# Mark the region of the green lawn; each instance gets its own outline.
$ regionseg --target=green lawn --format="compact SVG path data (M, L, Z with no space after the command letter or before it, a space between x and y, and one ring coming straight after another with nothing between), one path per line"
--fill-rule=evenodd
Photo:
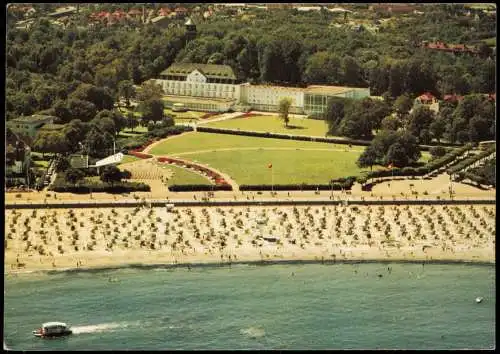
M133 130L129 128L126 128L120 131L119 136L120 137L136 137L142 135L148 131L147 128L148 127L140 126L135 127Z
M120 112L125 116L127 116L128 111L133 113L135 117L139 118L143 116L142 115L140 112L134 110L134 108L129 109L124 107L120 107L119 112Z
M427 163L431 158L431 154L427 151L421 151L421 159L420 157L419 162L423 162Z
M47 168L49 164L49 161L41 160L37 160L39 161L33 161L33 166L31 167L34 167Z
M492 37L492 38L483 39L482 41L487 44L487 45L492 47L496 46L496 37Z
M174 121L177 123L178 122L189 122L190 120L194 120L199 121L200 117L206 114L206 112L191 111L181 112L174 112L170 109L169 108L165 108L164 110L164 114L168 115L173 116L175 117Z
M132 162L139 160L141 160L140 159L132 155L125 155L122 160L122 161L119 165L119 166Z
M314 142L254 137L199 132L185 134L171 139L167 139L153 148L150 153L154 155L173 155L181 153L192 152L196 151L235 148L288 148L295 149L304 148L315 149L344 150L349 148L346 145ZM352 146L349 150L354 150L362 152L365 146Z
M274 184L311 183L327 184L330 179L358 175L365 171L369 171L369 168L361 169L357 167L356 162L359 156L364 150L365 146L354 146L350 149L345 145L253 137L195 132L179 136L173 139L168 139L153 148L150 154L161 155L178 156L189 160L206 164L229 175L239 184L271 184L271 170L266 166L273 164ZM429 152L422 152L421 162L427 161L430 157ZM374 169L380 168L374 165Z
M183 168L171 165L169 165L164 168L173 172L172 177L168 181L168 186L174 185L199 184L209 185L212 184L210 180L196 173L190 171Z
M216 122L208 123L205 126L212 127L234 129L246 130L277 133L297 135L318 136L325 136L327 129L326 121L320 120L297 118L290 118L289 128L285 128L283 121L277 116L262 115L260 116L254 116L243 118L238 118Z
M226 173L239 184L271 184L273 178L275 184L313 183L327 184L332 178L336 178L359 175L363 171L369 171L369 169L360 169L355 165L360 152L328 151L304 151L256 150L254 151L222 151L194 154L185 157L208 165ZM272 169L267 166L272 163Z

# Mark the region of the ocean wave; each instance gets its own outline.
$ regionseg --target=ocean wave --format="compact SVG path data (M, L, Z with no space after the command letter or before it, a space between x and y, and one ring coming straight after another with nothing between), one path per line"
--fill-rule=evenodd
M109 323L105 323L93 325L81 326L74 326L71 328L74 334L95 333L100 332L104 332L113 331L117 329L128 327L132 325L137 324L137 322L113 322Z
M250 328L242 329L241 328L240 333L247 336L251 338L259 338L264 336L265 335L265 331L263 328L253 327L248 327Z

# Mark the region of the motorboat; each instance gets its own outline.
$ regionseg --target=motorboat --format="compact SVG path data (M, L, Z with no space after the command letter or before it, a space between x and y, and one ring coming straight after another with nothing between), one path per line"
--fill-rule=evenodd
M33 331L33 335L39 337L55 337L64 336L72 334L72 330L70 328L66 323L60 322L48 322L42 324L42 327L37 329Z
M480 303L484 300L483 299L482 297L477 297L475 301L477 302L475 303Z

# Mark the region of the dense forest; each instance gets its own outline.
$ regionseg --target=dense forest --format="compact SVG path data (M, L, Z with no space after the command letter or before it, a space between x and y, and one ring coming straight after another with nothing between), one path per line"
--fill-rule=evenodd
M188 42L182 21L165 29L152 25L99 27L84 26L90 10L82 9L79 18L64 28L50 23L45 17L39 16L30 30L15 29L16 16L8 12L6 54L6 120L39 112L55 115L64 123L77 119L85 123L104 117L111 119L118 125L126 123L109 113L119 97L124 97L131 83L138 85L149 79L154 78L174 61L229 64L241 79L252 82L291 85L323 84L370 87L371 94L384 96L384 103L360 102L345 111L350 120L329 111L330 132L351 137L371 138L373 130L407 127L419 142L445 138L453 143L494 137L494 106L474 94L495 93L495 53L481 39L496 36L496 18L479 12L467 17L462 5L442 5L426 6L424 15L398 16L387 19L387 15L368 11L366 6L360 5L350 20L386 21L377 32L342 27L343 18L325 11L299 14L296 10L255 10L244 16L225 15L197 22L198 36ZM418 110L409 115L403 101L411 101L426 90L441 98L446 94L467 95L467 99L455 106L446 107L435 117L424 109ZM480 55L434 52L418 46L423 40L473 44L479 48ZM131 4L102 4L105 9L130 8ZM51 9L41 3L38 7L40 15ZM401 110L396 118L387 116L395 109Z

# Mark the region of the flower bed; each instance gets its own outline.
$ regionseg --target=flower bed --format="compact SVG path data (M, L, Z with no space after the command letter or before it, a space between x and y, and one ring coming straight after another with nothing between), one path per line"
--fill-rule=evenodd
M129 151L129 154L139 158L144 159L150 158L154 155L147 154L134 150L133 151Z
M219 115L219 113L215 112L210 112L212 113L207 113L201 116L200 119L205 119L215 116Z
M158 157L158 161L163 163L167 163L179 165L193 170L202 174L206 176L210 179L214 180L216 185L219 186L225 185L229 185L222 176L211 170L202 166L186 161L182 161L174 158L168 157Z
M247 113L243 113L243 114L236 117L234 118L247 118L256 116L260 116L261 114L252 113L250 112L245 112Z

